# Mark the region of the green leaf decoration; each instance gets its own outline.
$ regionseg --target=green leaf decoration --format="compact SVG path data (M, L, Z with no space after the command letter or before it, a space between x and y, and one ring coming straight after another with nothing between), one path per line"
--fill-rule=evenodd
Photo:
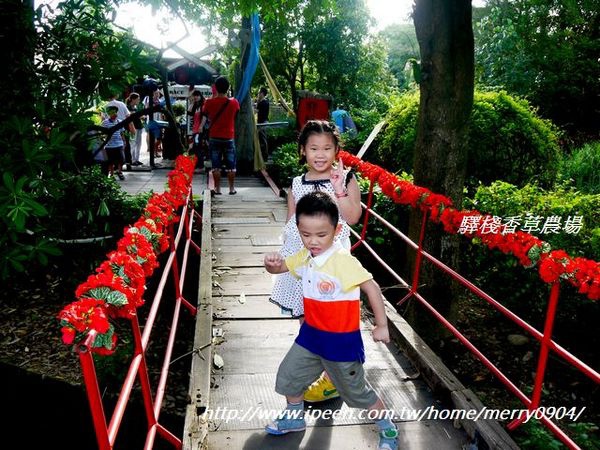
M111 323L107 332L102 334L97 334L94 342L93 347L103 347L110 350L112 349L112 338L114 334L114 328Z
M111 289L107 287L100 287L89 290L83 297L98 299L103 299L108 303L112 305L120 307L128 304L126 296L122 292Z

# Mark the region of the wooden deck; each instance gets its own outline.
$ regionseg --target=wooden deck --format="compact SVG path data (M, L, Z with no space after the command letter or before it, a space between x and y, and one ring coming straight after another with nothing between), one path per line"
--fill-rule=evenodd
M273 278L263 269L262 260L265 252L277 250L281 244L281 232L286 217L286 203L256 178L240 178L236 182L237 196L221 195L206 200L204 205L199 307L194 348L198 350L192 361L190 389L190 404L187 409L184 439L184 449L300 449L315 450L338 449L375 449L377 441L376 428L370 421L358 418L358 410L348 408L340 399L317 405L321 410L340 411L337 419L309 417L307 431L283 436L269 436L262 430L269 418L260 415L280 410L285 404L284 398L274 392L275 377L279 363L291 345L299 328L298 321L281 315L279 309L269 301ZM375 344L370 337L371 323L365 318L362 323L367 357L365 365L367 379L383 398L388 407L398 412L423 410L430 406L440 409L446 407L436 398L415 367L394 345ZM418 420L397 416L396 422L400 433L399 447L403 449L460 449L470 441L464 430L455 428L450 420ZM220 356L225 364L217 369L212 362ZM208 410L212 418L201 415Z

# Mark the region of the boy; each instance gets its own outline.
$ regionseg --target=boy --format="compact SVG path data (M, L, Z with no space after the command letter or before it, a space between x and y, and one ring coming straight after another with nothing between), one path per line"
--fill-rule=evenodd
M113 133L105 147L108 163L108 167L109 177L112 177L115 172L121 181L125 179L125 178L121 170L123 163L124 142L121 135L121 128ZM101 125L105 128L110 128L116 125L120 122L117 117L118 113L118 107L113 105L106 107L106 113L109 117L103 121Z
M303 415L303 395L305 390L326 370L344 401L350 406L369 409L368 417L377 417L376 422L380 431L379 450L396 450L398 433L395 426L387 416L383 402L366 382L363 369L364 349L360 332L360 289L367 295L375 317L375 326L372 332L375 342L389 343L389 334L381 291L371 276L353 256L338 243L334 244L334 238L339 229L339 214L336 204L328 194L319 191L305 195L296 205L296 222L305 248L285 259L278 253L265 254L264 263L267 271L274 274L288 271L302 279L304 298L305 319L295 342L280 365L277 375L276 392L286 396L287 408L265 429L268 433L277 435L304 430L306 425Z

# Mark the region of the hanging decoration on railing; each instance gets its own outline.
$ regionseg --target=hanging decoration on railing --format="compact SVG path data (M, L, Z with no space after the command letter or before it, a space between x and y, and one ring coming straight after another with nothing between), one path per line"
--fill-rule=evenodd
M146 280L158 265L157 256L167 250L169 246L168 226L179 221L178 209L185 204L191 184L195 165L195 157L177 156L174 169L168 175L168 190L161 194L152 194L141 216L132 226L125 228L124 235L117 243L117 250L108 254L107 258L86 281L78 286L75 293L78 300L66 306L59 314L63 342L68 345L79 342L90 330L95 330L97 334L91 350L98 354L111 354L115 349L117 337L110 319L126 318L136 313L136 309L143 304L143 296Z
M471 239L477 238L490 249L497 249L504 253L515 256L520 264L528 268L537 266L540 278L547 283L553 283L561 279L566 280L582 294L593 300L600 300L600 263L581 257L572 257L562 250L552 250L550 244L526 232L520 231L503 234L501 228L494 232L483 233L478 229L472 232L460 233ZM465 216L480 216L485 219L493 217L474 210L468 211L456 209L449 198L401 179L377 165L364 161L346 151L341 151L339 155L346 166L355 168L362 176L379 185L383 194L399 204L408 205L427 213L428 219L435 223L441 223L445 231L457 235Z

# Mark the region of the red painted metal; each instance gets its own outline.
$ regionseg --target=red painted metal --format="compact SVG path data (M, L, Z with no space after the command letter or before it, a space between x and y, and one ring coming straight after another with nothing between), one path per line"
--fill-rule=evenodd
M200 217L193 209L192 192L190 188L186 203L182 210L176 234L174 234L172 226L169 233L170 245L169 256L164 266L142 333L137 314L129 318L134 342L133 354L108 426L106 422L106 418L92 356L89 350L96 336L94 331L90 332L84 341L77 346L98 445L99 450L112 450L115 444L122 420L126 411L126 407L137 377L140 386L147 423L146 441L143 449L152 449L157 434L176 449L182 449L182 440L159 423L162 402L166 388L168 373L182 305L194 316L197 309L183 297L182 293L185 281L190 246L199 252L200 248L192 239L192 231L195 218ZM176 298L174 304L173 315L155 396L153 396L146 359L146 353L153 328L162 299L165 285L170 274L173 278ZM181 270L180 274L177 253L184 231L185 235Z
M402 240L405 244L416 252L415 266L411 287L366 243L366 229L369 221L364 221L360 235L352 230L353 235L358 238L358 242L354 244L353 249L360 245L367 249L382 266L409 291L397 304L401 304L411 297L415 298L477 358L481 361L488 370L497 378L531 411L539 407L542 399L542 389L544 382L548 358L551 350L587 377L600 384L600 373L590 367L552 340L552 331L558 304L560 284L554 283L551 289L543 332L539 331L468 280L425 251L422 246L426 228L426 215L423 213L419 242L415 243L372 209L370 196L368 205L361 203L367 218L371 216L382 224ZM436 310L418 291L420 268L424 259L481 298L540 342L537 370L531 399L524 393L468 339ZM551 420L543 415L539 420L559 439L570 449L580 448L572 439ZM524 415L509 424L508 428L512 430L520 425L524 419ZM374 186L370 185L370 194Z
M89 350L92 346L97 334L96 330L91 330L85 340L76 347L82 369L88 400L92 414L92 418L97 437L97 441L99 446L99 450L109 450L110 448L105 416L99 387L92 355Z
M363 243L365 239L368 226L369 217L374 196L373 197L374 181L370 181L367 203L363 220L363 226L361 232L360 238L351 248L352 251L357 247Z

